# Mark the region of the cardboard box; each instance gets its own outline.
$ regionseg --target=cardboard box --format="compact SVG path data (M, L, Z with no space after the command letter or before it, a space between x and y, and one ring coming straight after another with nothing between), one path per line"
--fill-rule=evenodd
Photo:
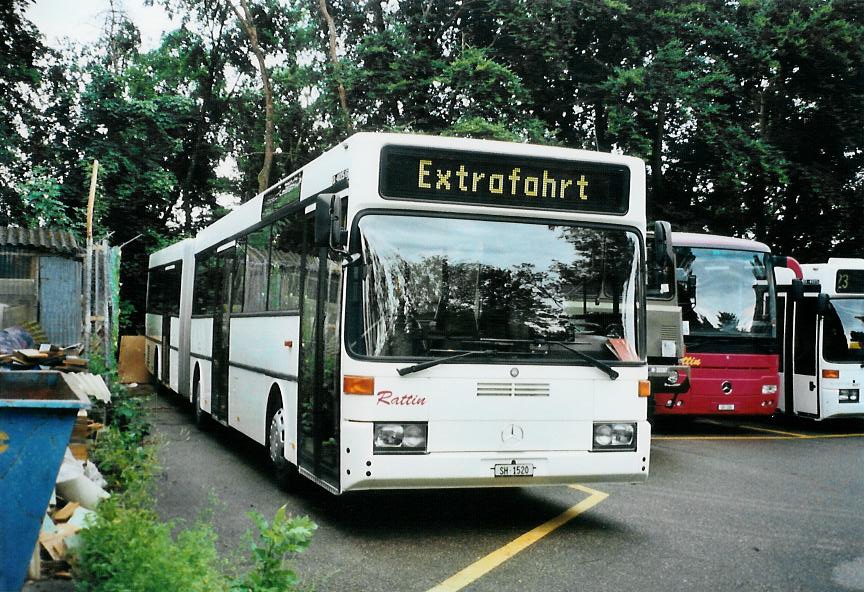
M146 367L144 354L145 350L146 338L143 336L122 336L120 343L120 352L118 370L120 382L125 384L132 383L149 383L152 378Z

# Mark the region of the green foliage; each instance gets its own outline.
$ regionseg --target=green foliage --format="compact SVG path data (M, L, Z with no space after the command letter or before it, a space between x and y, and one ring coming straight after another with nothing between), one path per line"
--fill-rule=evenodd
M251 565L248 572L232 581L224 573L232 567L220 559L216 547L217 536L212 526L202 521L184 528L172 522L162 522L152 508L138 503L139 499L123 494L103 501L90 525L80 533L81 543L74 557L77 592L162 592L169 590L212 592L289 592L296 590L299 581L296 574L284 564L286 556L302 552L308 547L316 526L308 517L294 518L286 515L284 506L277 511L271 524L258 513L250 514L259 532L250 545Z
M60 199L62 187L59 181L49 176L45 168L37 166L17 188L23 202L24 208L22 221L27 227L50 227L67 229L72 225L67 213L67 208Z
M201 524L180 531L174 536L175 523L160 521L154 510L126 503L121 499L112 498L101 502L95 521L87 528L81 531L81 546L76 558L76 591L81 592L163 592L167 590L181 590L193 592L208 592L226 589L226 580L220 571L216 546L216 534L209 525Z
M856 227L864 216L864 152L862 148L864 31L859 3L817 0L703 1L648 0L573 2L569 0L381 1L327 0L339 37L339 64L329 63L327 29L315 2L248 0L260 42L267 56L275 102L276 152L271 179L277 180L344 138L349 130L418 132L546 143L640 155L648 164L649 216L669 218L680 227L739 235L754 234L777 249L806 258L854 255L864 250L864 236ZM0 222L34 226L48 221L81 232L92 159L102 162L96 212L97 239L111 230L115 245L144 234L124 249L122 298L139 313L134 322L141 328L148 253L198 230L224 213L220 203L245 201L256 192L264 137L263 97L259 75L249 55L248 38L227 3L198 0L153 0L183 20L154 50L142 51L135 24L110 10L111 32L94 45L47 51L24 14L25 0L14 0L0 7L0 175ZM346 123L334 88L345 86L351 121ZM219 164L228 157L239 174L222 176Z
M151 426L146 416L145 397L137 395L118 381L116 370L107 370L102 359L95 355L90 362L90 372L102 375L111 393L111 400L106 404L96 403L92 414L102 415L105 426L99 433L91 454L93 461L99 468L108 483L108 490L125 493L139 502L150 499L149 487L157 468L154 446L147 441Z
M286 514L286 509L283 505L276 513L271 524L258 513L253 511L249 515L258 530L257 537L253 538L250 549L253 566L250 571L231 585L231 592L249 591L258 592L283 592L295 590L299 580L296 574L284 565L285 555L301 553L308 547L317 526L307 517L291 517Z
M237 578L229 578L226 573L237 573L237 568L219 559L214 528L202 519L189 527L161 521L154 508L153 481L157 469L155 444L148 439L149 427L146 417L143 399L116 382L116 372L105 372L101 362L93 361L90 370L105 373L112 393L111 403L103 411L109 425L100 432L91 456L103 474L113 495L100 503L94 522L81 532L81 543L73 559L77 591L82 592L162 592L166 590L212 591L289 592L296 589L298 576L284 564L286 555L300 553L308 547L316 526L308 517L294 518L286 515L284 506L278 510L271 524L258 513L249 514L257 529L256 538L249 533L251 558L242 565L252 564L248 572Z

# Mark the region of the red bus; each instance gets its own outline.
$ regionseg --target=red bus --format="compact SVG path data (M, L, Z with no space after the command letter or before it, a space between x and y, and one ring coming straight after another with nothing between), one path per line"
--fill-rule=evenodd
M655 393L656 415L772 415L777 408L779 395L777 322L773 265L787 266L786 257L772 257L768 246L755 241L715 235L672 232L676 265L675 276L682 317L682 328L685 350L682 362L690 367L690 388L683 393Z

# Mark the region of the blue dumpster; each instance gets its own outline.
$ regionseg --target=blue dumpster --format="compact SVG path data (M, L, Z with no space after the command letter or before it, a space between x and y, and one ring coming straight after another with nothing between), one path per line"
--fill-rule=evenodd
M83 399L70 389L61 373L53 371L0 372L0 591L18 591L23 587L29 562L33 553L61 463L79 410L90 406L89 401Z

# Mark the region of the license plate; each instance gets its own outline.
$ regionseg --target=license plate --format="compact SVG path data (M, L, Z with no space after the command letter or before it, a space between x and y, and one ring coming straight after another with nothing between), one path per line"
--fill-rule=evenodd
M522 464L494 464L494 477L533 477L534 465L529 463L524 463Z
M734 411L736 405L732 404L719 404L718 406L718 410L721 411Z

